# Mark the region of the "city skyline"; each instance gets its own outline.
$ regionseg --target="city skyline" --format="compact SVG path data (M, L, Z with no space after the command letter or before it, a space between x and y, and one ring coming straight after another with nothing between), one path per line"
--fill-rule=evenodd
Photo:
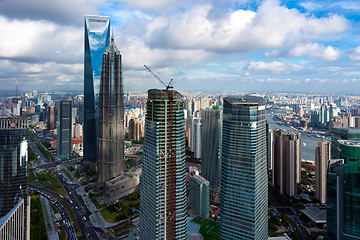
M165 82L174 77L174 85L178 91L197 90L232 90L245 92L280 91L306 91L310 88L312 92L355 92L354 84L359 83L357 70L360 58L360 45L357 41L359 20L358 7L355 1L339 1L329 0L320 2L312 1L269 0L259 1L223 1L219 3L210 0L197 2L190 1L160 0L150 3L143 1L112 1L98 0L65 4L68 1L55 1L51 6L42 0L34 0L24 4L16 4L16 1L0 1L0 26L4 29L0 35L3 40L0 46L1 71L0 80L4 89L14 89L17 81L21 90L33 90L33 86L38 86L39 90L83 90L83 23L85 14L105 15L112 17L112 30L119 38L116 42L124 58L124 81L125 91L145 91L149 88L161 86L143 69L143 64L147 64L158 73ZM70 12L68 6L72 6Z

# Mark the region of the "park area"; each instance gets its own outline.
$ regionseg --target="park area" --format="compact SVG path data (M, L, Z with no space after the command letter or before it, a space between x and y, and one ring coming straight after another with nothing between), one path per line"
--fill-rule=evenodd
M219 225L217 222L202 218L197 218L192 220L193 222L201 225L200 228L200 232L205 240L216 240L220 239L219 234Z

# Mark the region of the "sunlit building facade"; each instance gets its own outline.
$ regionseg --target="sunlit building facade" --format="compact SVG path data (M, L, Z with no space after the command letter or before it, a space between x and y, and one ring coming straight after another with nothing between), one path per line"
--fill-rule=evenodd
M143 161L143 166L140 184L140 239L146 240L163 239L161 240L187 239L187 211L185 153L185 138L184 119L183 102L181 94L172 90L162 90L152 89L148 91L147 112L146 116Z
M27 135L28 123L26 119L13 116L0 116L0 201L0 239L8 239L1 236L14 237L10 239L26 239L29 235L29 228L24 227L29 219L26 215L30 213L28 207L29 201L27 195L27 174L28 146ZM21 231L17 232L19 228Z
M223 239L241 240L245 239L262 240L268 239L268 185L267 162L266 130L265 107L265 99L257 95L250 94L240 96L228 97L224 97L223 116L222 161L221 171L220 214L220 238Z
M85 166L89 169L95 169L96 165L98 149L98 123L100 111L100 85L102 62L104 52L110 42L110 17L100 16L85 16L85 43L84 66L84 160Z

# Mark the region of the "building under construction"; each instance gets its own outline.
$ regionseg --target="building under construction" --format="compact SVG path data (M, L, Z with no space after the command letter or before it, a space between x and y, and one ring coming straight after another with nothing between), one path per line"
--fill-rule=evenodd
M147 112L145 126L145 132L143 162L143 166L140 184L141 191L140 202L140 236L142 240L165 239L187 239L187 212L186 189L185 160L185 138L184 119L183 102L181 94L168 88L165 90L152 89L148 91Z

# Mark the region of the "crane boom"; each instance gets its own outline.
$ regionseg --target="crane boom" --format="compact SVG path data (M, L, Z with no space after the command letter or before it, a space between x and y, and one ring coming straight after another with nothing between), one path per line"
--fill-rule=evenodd
M160 78L160 77L155 74L150 68L145 65L144 66L150 73L151 74L163 85L166 87L166 90L170 89L168 88L173 88L171 85L171 84L173 80L172 78L167 86L161 79Z

